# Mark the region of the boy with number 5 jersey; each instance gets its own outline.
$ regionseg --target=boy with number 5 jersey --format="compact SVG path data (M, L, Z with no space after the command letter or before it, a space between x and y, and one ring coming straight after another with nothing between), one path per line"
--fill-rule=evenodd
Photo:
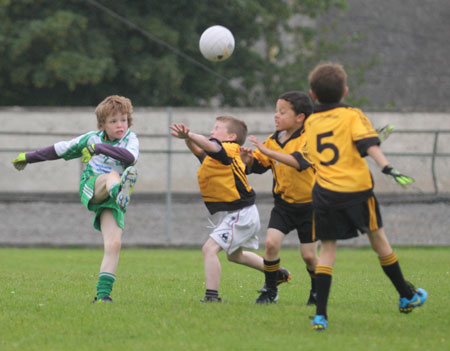
M382 268L400 295L399 310L403 313L408 313L425 303L428 294L425 290L415 288L404 279L398 260L389 243L384 231L378 203L373 191L374 183L367 164L363 157L367 155L373 158L384 174L392 176L395 181L404 187L413 182L412 178L401 174L392 167L379 147L380 141L368 118L358 109L341 103L348 91L346 84L347 75L342 66L335 63L324 63L319 65L309 74L310 94L318 103L305 123L306 144L303 155L316 169L316 181L312 192L315 237L323 243L315 272L317 293L316 314L312 322L313 329L319 331L324 330L328 327L327 304L336 256L336 241L356 237L359 233L367 233L371 246L377 254Z
M121 238L124 225L124 217L137 176L137 169L133 166L137 161L139 153L139 143L135 134L129 130L133 122L132 113L133 109L130 99L120 96L109 96L98 105L95 111L97 117L98 131L89 132L69 141L62 141L48 147L31 152L21 153L11 162L17 170L23 170L27 164L63 158L65 160L80 158L87 165L81 176L79 191L83 205L89 210L95 212L93 224L96 229L102 232L104 243L104 255L100 270L97 288L97 293L93 303L112 302L110 295L112 290L121 246Z

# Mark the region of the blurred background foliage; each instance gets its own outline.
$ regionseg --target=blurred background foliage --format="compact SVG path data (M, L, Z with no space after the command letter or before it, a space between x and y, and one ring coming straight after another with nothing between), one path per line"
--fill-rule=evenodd
M277 1L255 0L177 0L171 1L149 0L117 1L95 0L0 0L0 106L94 106L106 96L116 94L129 97L135 106L206 106L216 105L255 107L273 106L274 101L280 93L291 90L308 90L307 76L310 69L329 54L338 52L343 43L324 40L326 32L332 30L333 23L317 28L315 18L333 9L345 11L347 4L346 0L295 0ZM206 28L216 24L224 25L233 32L237 46L231 58L221 63L207 62L198 51L199 37ZM198 62L194 64L176 50ZM211 75L202 65L218 73ZM342 41L358 39L345 37ZM362 78L364 67L359 67ZM368 62L367 67L374 63Z

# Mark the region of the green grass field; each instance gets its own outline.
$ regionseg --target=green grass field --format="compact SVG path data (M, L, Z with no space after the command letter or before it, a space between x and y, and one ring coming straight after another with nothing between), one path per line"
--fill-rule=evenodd
M311 331L308 317L314 314L315 308L305 305L309 290L309 279L298 252L290 249L282 251L282 265L292 271L292 282L280 286L280 299L276 305L258 306L253 304L263 283L263 274L227 261L222 252L222 279L221 286L222 304L203 304L199 302L204 292L203 264L201 250L145 250L123 249L113 293L114 304L92 305L102 251L75 249L0 249L0 350L78 350L301 350L450 350L450 305L448 301L450 286L450 248L396 248L406 278L429 291L427 304L408 315L398 313L398 296L380 267L375 254L369 249L339 249L329 304L329 329L322 333Z

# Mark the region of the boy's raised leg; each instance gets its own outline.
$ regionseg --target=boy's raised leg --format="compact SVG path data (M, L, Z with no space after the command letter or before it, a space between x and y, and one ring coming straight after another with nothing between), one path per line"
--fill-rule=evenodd
M135 166L131 166L126 168L121 177L120 180L118 192L116 199L117 203L124 212L126 212L134 186L136 182L137 178L137 170Z

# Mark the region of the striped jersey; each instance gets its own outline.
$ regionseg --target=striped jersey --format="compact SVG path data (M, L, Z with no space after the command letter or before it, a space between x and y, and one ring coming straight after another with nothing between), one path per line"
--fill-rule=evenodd
M203 200L209 212L213 214L219 211L235 211L254 204L255 200L255 192L248 183L248 179L245 170L245 166L240 157L240 147L238 143L234 142L225 142L221 143L215 139L210 139L221 145L221 150L216 153L208 153L197 172L198 182Z

